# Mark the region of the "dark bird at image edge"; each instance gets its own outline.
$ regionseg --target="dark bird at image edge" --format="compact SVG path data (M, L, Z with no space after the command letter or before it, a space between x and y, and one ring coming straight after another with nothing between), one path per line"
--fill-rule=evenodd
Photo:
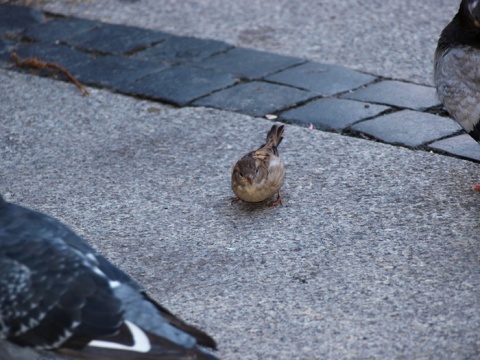
M216 349L216 343L208 334L182 321L148 296L138 283L99 254L82 239L59 221L45 214L5 201L0 194L0 358L4 360L24 360L44 358L53 359L93 359L97 360L132 359L144 360L151 359L198 359L213 360L218 359L204 348Z
M456 15L441 33L435 53L434 62L434 79L439 99L454 120L458 122L469 135L478 142L480 142L480 0L463 0ZM480 185L475 185L474 190L480 190Z

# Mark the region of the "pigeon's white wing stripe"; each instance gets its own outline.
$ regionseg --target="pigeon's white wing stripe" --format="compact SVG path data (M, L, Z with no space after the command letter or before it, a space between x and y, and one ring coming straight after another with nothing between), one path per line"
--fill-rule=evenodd
M119 287L121 284L121 282L114 280L110 280L109 283L110 288L114 289L115 288Z
M128 327L133 337L134 342L132 346L123 345L118 343L111 342L98 340L94 340L90 342L87 346L113 349L129 351L145 353L151 350L151 346L150 341L144 331L134 324L129 321L125 321L125 323Z

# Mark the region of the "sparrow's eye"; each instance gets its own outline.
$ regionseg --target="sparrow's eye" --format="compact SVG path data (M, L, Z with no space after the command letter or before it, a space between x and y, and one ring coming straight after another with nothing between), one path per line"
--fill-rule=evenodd
M244 177L243 173L239 171L238 173L240 177Z

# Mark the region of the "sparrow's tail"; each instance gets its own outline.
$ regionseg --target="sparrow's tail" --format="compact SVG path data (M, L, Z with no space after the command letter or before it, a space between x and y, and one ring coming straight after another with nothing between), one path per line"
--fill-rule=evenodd
M273 125L269 131L266 138L266 142L265 146L270 147L272 147L276 149L280 144L283 139L284 125L279 126L277 125Z

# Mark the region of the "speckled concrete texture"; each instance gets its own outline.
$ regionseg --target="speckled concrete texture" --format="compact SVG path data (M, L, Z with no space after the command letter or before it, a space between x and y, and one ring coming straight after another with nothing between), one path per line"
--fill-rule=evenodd
M104 0L100 1L82 0L25 0L14 2L35 5L50 11L74 16L128 25L133 25L185 35L222 40L234 45L264 50L326 63L340 65L378 75L433 85L432 58L439 34L457 11L459 0L406 0L402 1L322 0L307 1L275 0L252 1L248 0L163 0Z
M0 70L0 191L9 200L50 213L69 224L103 254L142 283L153 297L184 319L203 328L218 340L221 359L468 359L479 357L480 335L480 235L478 228L480 194L469 189L478 179L478 164L453 158L287 125L280 151L287 169L283 206L275 208L260 205L230 204L230 169L237 158L263 141L271 121L212 109L196 108L175 108L92 88L89 97L83 97L73 85L35 76Z

